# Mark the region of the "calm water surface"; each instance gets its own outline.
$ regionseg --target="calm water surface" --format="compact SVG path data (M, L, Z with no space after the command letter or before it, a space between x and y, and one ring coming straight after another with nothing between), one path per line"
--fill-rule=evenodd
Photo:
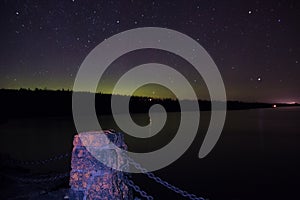
M235 111L228 111L225 126L219 141L211 153L203 159L198 159L197 155L209 122L210 112L201 112L200 128L194 142L184 155L170 166L156 172L157 175L181 188L202 196L213 199L282 199L299 197L298 192L300 185L300 108L278 108L274 109L259 109ZM39 119L35 118L15 119L0 123L1 137L0 152L8 154L16 159L30 160L41 159L54 155L72 151L72 138L76 132L72 119L63 118L45 118ZM160 148L169 142L176 133L180 118L180 113L171 113L168 117L168 122L161 132L149 139L138 139L128 136L124 137L130 150L138 152L144 152ZM141 175L134 175L135 181L143 188L158 199L181 199L180 197ZM59 171L70 170L69 161L50 164L46 167L37 169L43 171L55 170ZM118 129L110 116L99 117L102 127ZM146 125L149 121L148 114L136 114L132 117L139 125Z

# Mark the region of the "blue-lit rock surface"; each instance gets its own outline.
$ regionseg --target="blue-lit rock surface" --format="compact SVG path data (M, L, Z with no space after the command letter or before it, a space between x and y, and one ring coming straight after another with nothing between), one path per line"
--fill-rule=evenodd
M124 179L125 174L119 171L113 169L105 165L99 161L99 158L104 159L108 163L114 166L117 166L121 168L128 167L128 163L121 153L110 147L113 142L118 148L127 149L122 133L117 133L109 131L95 131L93 132L80 133L74 137L71 165L72 169L70 173L70 185L71 187L69 195L70 199L79 200L88 199L93 200L128 199L132 199L131 193L127 185L125 184ZM103 137L104 133L108 137Z

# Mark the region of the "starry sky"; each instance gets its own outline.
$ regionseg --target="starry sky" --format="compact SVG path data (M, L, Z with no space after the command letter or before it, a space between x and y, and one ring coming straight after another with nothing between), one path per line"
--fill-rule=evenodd
M300 102L300 38L300 6L297 0L249 1L229 0L225 1L161 0L102 1L68 0L19 0L1 0L0 5L1 24L0 84L0 88L24 88L71 89L79 66L90 51L106 38L123 31L134 28L151 26L168 28L176 30L188 35L198 42L206 49L217 65L224 80L228 99L232 100L278 102ZM142 51L132 55L123 56L117 60L108 73L102 92L109 92L110 80L115 80L132 65L146 60L151 61L166 58L166 63L184 69L187 77L195 88L201 92L205 87L198 76L196 77L188 63L164 52L150 52ZM140 94L148 95L156 93L153 85L148 91L139 90ZM203 99L207 97L203 92Z

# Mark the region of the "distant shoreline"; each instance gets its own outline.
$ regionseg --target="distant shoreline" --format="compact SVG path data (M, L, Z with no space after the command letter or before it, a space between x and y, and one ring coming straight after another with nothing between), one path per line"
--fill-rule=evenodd
M0 106L2 115L1 118L24 117L37 117L60 116L68 116L72 117L72 91L66 90L43 90L39 89L33 90L22 89L18 90L10 89L0 89L1 106ZM180 112L179 101L172 99L162 99L146 97L140 97L134 96L130 98L130 105L129 107L130 113L147 113L152 105L156 104L160 104L165 108L167 112ZM234 101L227 101L227 110L240 110L261 108L290 107L300 106L298 103L293 104L275 103L248 102ZM78 92L79 94L88 95L95 95L95 105L97 114L111 114L110 104L111 102L111 94L107 94L97 93L95 94L87 92ZM211 111L211 102L206 100L197 100L201 111ZM117 98L128 98L128 96L114 95ZM226 102L214 102L218 105L224 104ZM184 103L188 103L193 102L190 100L184 100ZM185 110L189 112L193 110Z

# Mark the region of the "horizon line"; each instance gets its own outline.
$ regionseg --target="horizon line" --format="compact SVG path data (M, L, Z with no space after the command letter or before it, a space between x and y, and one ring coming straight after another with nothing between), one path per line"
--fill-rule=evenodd
M74 91L71 89L63 89L65 88L57 89L39 88L33 88L35 89L29 88L18 88L20 89L14 88L1 88L0 90L13 90L18 91L22 90L35 92L33 91L42 91L61 92L79 92L83 93L100 94L108 95L125 96L129 96L131 95L121 94L116 94L101 92L101 91L94 93L96 92L86 91ZM277 103L272 102L268 102L252 101L253 102L238 100L226 100L226 102L230 102L249 103L253 103L272 104L280 104L293 105L297 105L300 103L296 102L275 102ZM130 97L145 98L159 100L172 100L174 101L178 99L176 99L169 97L161 97L145 96L135 95ZM211 102L211 100L203 99L197 99L197 101L207 101ZM187 99L182 99L182 101L193 101L195 100ZM221 101L215 100L215 102L219 102Z

